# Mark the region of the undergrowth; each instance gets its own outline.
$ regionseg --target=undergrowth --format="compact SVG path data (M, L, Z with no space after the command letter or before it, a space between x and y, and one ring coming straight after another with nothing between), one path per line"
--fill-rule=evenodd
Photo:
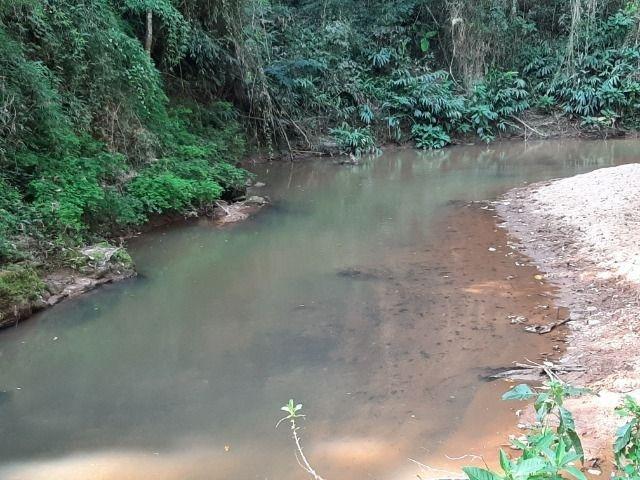
M22 265L12 265L0 270L0 317L4 310L15 305L19 306L37 299L40 294L44 291L44 285L33 268Z
M369 0L365 3L353 0L93 0L0 0L0 264L50 261L65 251L137 228L154 215L194 212L243 185L246 173L235 166L247 143L272 157L285 150L314 151L328 134L341 152L355 155L377 153L382 144L413 142L418 148L439 149L467 136L489 141L530 128L522 117L532 113L565 117L579 128L606 133L640 125L640 23L639 0L543 0L539 2L506 2L502 0Z
M529 5L492 0L443 2L422 0L372 1L363 9L358 2L330 0L316 2L310 0L299 2L257 2L252 5L252 28L243 30L243 40L252 45L251 55L264 74L259 78L259 95L250 96L251 108L267 119L272 114L277 116L264 131L267 143L292 137L303 143L311 142L318 133L330 132L341 149L354 153L371 151L373 144L413 141L418 148L443 148L457 138L472 134L487 142L501 136L525 131L529 127L519 117L527 113L553 114L566 117L580 128L595 130L634 128L638 125L640 65L638 2L600 0L594 3L544 1Z
M502 448L498 453L500 472L489 468L467 467L462 469L469 480L587 480L584 451L576 427L573 415L565 406L565 399L592 393L586 389L573 387L555 378L535 389L526 384L517 385L503 395L502 400L533 401L536 423L529 427L525 435L511 440L511 449L518 453L509 456ZM640 403L629 395L615 411L625 421L617 430L613 448L616 472L612 475L612 480L640 480ZM297 422L306 416L302 414L302 405L291 400L282 408L288 415L277 423L289 420L295 445L297 458L302 458L301 466L315 480L322 479L311 465L303 452L298 431L300 427Z
M185 19L171 2L148 2L93 0L84 2L20 0L0 3L0 218L0 265L20 261L51 262L51 258L64 258L64 251L125 232L146 222L153 215L196 210L243 186L247 174L234 166L246 149L235 107L224 101L183 98L168 101L162 71L167 71L184 57L189 28ZM160 31L151 57L145 50L137 34L140 13L152 8Z

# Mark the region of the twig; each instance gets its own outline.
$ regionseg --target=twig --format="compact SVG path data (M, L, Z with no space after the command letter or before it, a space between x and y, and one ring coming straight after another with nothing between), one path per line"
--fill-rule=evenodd
M230 215L230 210L224 206L224 205L217 201L214 203L226 213L226 215Z
M502 371L489 376L486 378L494 379L511 378L509 379L520 378L529 375L539 375L543 373L550 377L558 378L556 374L563 374L573 372L580 372L585 370L585 368L579 365L569 365L555 364L545 365L533 362L527 359L525 359L528 363L522 363L514 362L514 368Z
M533 333L543 334L550 333L553 329L557 327L565 324L573 320L571 317L567 317L567 318L554 322L544 325L533 325L525 327L524 330L528 332Z
M511 118L512 118L520 123L524 126L532 131L542 137L547 137L548 135L543 133L524 122L523 120L515 116L511 116Z
M457 457L451 457L445 454L445 456L448 460L457 461L462 460L468 458L472 458L470 459L475 460L479 459L483 461L484 463L484 458L481 456L472 454L468 454Z
M448 477L441 477L436 480L467 480L466 477L458 475L457 473L435 468L424 464L418 461L408 457L408 460L414 463L423 469L429 472L434 473L441 473L452 476Z
M290 419L292 434L296 447L296 457L300 466L316 480L324 480L311 466L303 452L297 432L298 428L295 423L295 418Z

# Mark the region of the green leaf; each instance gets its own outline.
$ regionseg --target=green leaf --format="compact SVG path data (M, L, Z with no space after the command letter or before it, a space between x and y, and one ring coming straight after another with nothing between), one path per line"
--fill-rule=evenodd
M577 479L580 480L587 480L587 477L577 468L573 466L568 466L563 469Z
M638 420L634 419L633 420L620 427L617 431L614 446L614 453L619 453L626 447L630 440L633 428L636 424Z
M467 476L468 476L469 480L501 480L503 478L488 470L476 467L466 467L462 469Z
M575 424L572 413L563 407L559 407L560 419L563 428L567 431L571 430L575 430Z
M520 384L508 391L502 396L502 400L527 400L532 398L536 395L528 385L524 384Z
M556 466L559 466L564 465L564 457L566 453L566 449L564 441L562 437L560 437L558 443L555 454L555 462Z
M513 475L517 477L521 477L526 478L531 475L539 472L545 469L548 463L542 458L531 458L522 461L516 465L513 471Z
M509 473L511 470L511 462L509 458L502 448L499 451L499 458L501 467L505 473Z
M542 422L549 412L549 408L548 404L545 402L536 406L536 419L540 422Z
M584 461L584 452L581 441L577 433L573 429L566 432L571 441L573 447L576 453L579 457L582 463Z

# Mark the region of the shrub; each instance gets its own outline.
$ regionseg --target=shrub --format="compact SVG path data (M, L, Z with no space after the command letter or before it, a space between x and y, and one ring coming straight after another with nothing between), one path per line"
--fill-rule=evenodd
M417 147L424 149L440 149L451 143L451 138L440 126L416 124L412 128L412 134Z
M627 422L617 430L614 445L614 451L615 459L619 474L615 480L636 480L640 479L640 404L628 395L621 406L616 409L616 412L619 416L627 418Z
M512 71L503 72L499 71L493 71L481 82L474 86L469 108L468 118L473 129L481 139L487 142L492 141L499 132L506 132L515 128L512 122L512 117L522 112L530 107L526 81L519 77L518 72Z
M15 305L20 305L37 299L40 294L43 293L45 286L35 271L30 266L13 265L0 270L0 310L5 310Z
M5 180L0 177L0 264L4 260L13 260L19 255L13 239L20 231L22 221L24 206L22 199L18 191L13 187L7 184Z
M581 442L576 432L573 416L564 406L564 401L567 397L585 394L587 390L574 388L557 380L552 380L546 384L544 389L537 392L524 384L518 385L503 395L503 400L528 400L535 399L534 406L538 425L528 432L524 440L514 439L512 443L513 448L520 451L522 455L512 459L501 449L498 453L503 474L498 474L482 468L468 467L463 469L470 480L563 480L563 472L578 480L586 480L585 475L575 466L575 462L585 460Z
M370 153L371 154L379 152L370 128L354 128L343 122L341 126L330 130L331 134L336 141L339 147L343 153L350 153L358 155Z

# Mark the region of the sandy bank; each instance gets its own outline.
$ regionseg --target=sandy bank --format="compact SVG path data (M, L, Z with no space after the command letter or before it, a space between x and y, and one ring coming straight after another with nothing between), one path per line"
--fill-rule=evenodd
M640 164L629 164L599 170L565 179L539 183L510 191L498 202L497 209L509 231L521 241L519 248L533 258L549 279L560 287L559 303L571 309L571 320L564 363L584 366L584 371L570 374L565 379L574 384L592 386L600 395L572 401L579 429L585 437L588 456L607 457L615 427L620 421L612 411L625 394L640 395Z

